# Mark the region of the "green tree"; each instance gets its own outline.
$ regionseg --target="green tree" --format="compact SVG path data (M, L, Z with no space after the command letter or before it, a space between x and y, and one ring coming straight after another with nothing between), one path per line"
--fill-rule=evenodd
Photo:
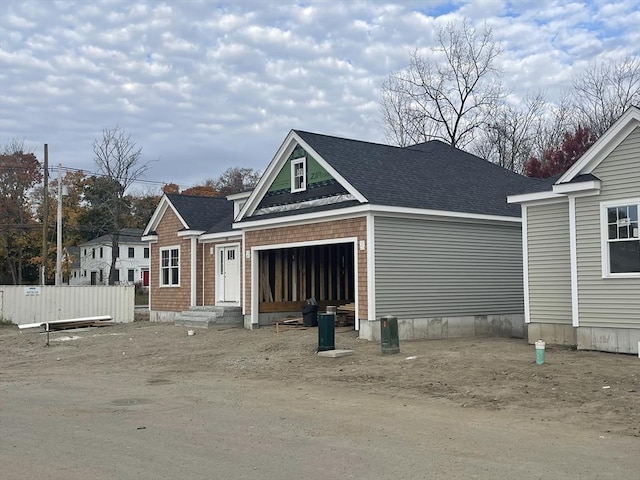
M38 240L41 239L40 226L35 220L33 215L34 207L30 193L33 187L39 183L42 177L40 162L32 152L25 152L23 142L13 141L3 147L0 156L0 256L3 260L0 269L0 274L15 285L22 284L25 280L30 281L37 279L37 267L34 271L32 262L37 255L38 247Z

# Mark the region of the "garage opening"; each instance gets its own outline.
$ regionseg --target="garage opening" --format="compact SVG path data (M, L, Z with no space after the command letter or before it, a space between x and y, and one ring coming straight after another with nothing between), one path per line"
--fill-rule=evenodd
M307 299L314 298L322 312L328 306L345 306L349 308L355 303L355 289L354 244L350 243L343 243L264 250L259 252L258 290L260 314L299 314ZM353 315L346 315L346 322L351 323ZM274 319L278 315L268 315Z

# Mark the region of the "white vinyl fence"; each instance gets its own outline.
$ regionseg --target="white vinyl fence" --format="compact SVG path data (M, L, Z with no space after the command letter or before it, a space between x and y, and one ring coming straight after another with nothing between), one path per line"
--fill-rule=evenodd
M0 319L11 322L18 325L23 324L91 316L110 315L114 321L121 323L132 322L134 319L135 289L134 285L128 286L14 286L0 285Z

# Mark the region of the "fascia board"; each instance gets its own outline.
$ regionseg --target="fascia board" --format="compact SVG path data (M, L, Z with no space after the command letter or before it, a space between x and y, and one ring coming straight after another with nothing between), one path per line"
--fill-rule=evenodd
M167 208L170 207L185 229L190 228L186 222L173 205L165 194L160 201L149 222L143 232L143 236L148 234L148 233L156 230L162 218L166 212Z
M294 136L297 142L318 161L325 170L332 175L332 177L338 181L341 185L361 203L368 203L367 199L340 174L326 161L322 157L322 156L303 140L294 132Z
M219 240L230 239L242 239L242 234L238 231L231 231L227 232L220 232L216 233L204 234L199 237L199 243L209 243L214 242Z
M204 231L200 230L182 230L184 231L179 231L177 234L178 237L189 238L194 237L198 237L204 233Z
M146 242L153 243L158 241L158 235L146 235L142 237L141 237L143 242Z
M294 136L293 130L291 130L279 148L262 175L255 188L254 188L245 204L238 214L237 220L241 220L249 213L253 213L259 202L265 194L275 177L279 171L279 166L283 163L287 156L287 150L292 150L292 140Z
M637 107L630 107L618 120L614 125L607 130L589 149L582 157L559 178L556 184L567 183L580 174L591 173L631 131L640 125L640 109Z
M507 203L524 203L533 201L546 200L551 200L561 198L561 195L557 194L552 191L546 191L542 192L512 195L507 196Z
M156 230L158 225L168 206L169 201L166 195L163 195L152 216L148 223L143 232L143 236L148 234L148 233Z
M398 215L404 215L424 217L433 217L478 220L485 221L495 221L517 223L521 223L522 219L518 217L482 214L476 214L464 212L423 209L400 207L372 205L371 211L378 214L380 213Z
M233 228L240 229L249 229L257 227L273 227L286 225L312 223L314 221L321 221L328 218L345 217L349 217L361 213L368 212L368 205L362 205L338 210L333 210L303 214L286 216L261 220L255 220L238 223L233 223Z
M225 198L230 201L234 201L240 199L247 198L251 195L252 191L245 191L247 192L243 192L227 195Z
M564 194L579 192L593 191L593 193L599 193L601 186L601 182L598 180L591 180L584 182L571 183L557 184L553 185L553 193Z
M295 131L291 130L271 161L252 193L237 217L236 222L241 220L248 214L253 214L260 201L286 161L293 148L295 143L301 146L335 179L356 199L364 204L368 200L356 189L326 161L322 157L322 156L306 143Z
M400 207L377 205L363 204L363 205L337 210L331 210L298 215L250 221L239 223L234 223L233 227L239 229L250 229L258 227L273 227L294 224L302 224L325 220L329 218L344 217L351 217L358 214L366 213L394 215L404 215L418 217L434 217L477 220L494 222L495 221L514 223L521 223L521 217L502 216L496 215L475 214L462 212L447 211L423 209Z

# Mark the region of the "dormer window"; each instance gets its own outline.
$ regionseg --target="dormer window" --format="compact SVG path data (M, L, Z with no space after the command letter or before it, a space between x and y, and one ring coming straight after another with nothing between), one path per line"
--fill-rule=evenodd
M291 161L291 192L298 192L306 190L306 158L302 157Z

